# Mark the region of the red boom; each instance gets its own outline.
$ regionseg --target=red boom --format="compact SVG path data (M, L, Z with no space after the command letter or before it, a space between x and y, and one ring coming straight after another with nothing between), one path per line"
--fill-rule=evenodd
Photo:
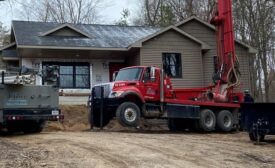
M228 93L232 92L234 86L238 85L238 77L237 75L238 71L237 62L237 58L235 52L234 33L233 29L232 8L232 4L231 0L219 0L215 14L215 15L211 21L211 23L215 25L216 29L217 50L218 62L218 72L215 76L216 86L214 93L214 98L219 99L216 101L226 101L228 98Z

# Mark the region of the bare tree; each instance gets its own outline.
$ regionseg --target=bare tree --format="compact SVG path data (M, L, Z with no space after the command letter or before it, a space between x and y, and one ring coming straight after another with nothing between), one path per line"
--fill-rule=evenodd
M175 23L175 17L173 11L173 10L169 4L168 5L167 0L143 0L142 3L140 10L141 15L134 19L134 21L133 21L135 25L140 25L159 26L167 26Z
M195 15L206 21L209 21L211 18L214 8L215 4L215 0L167 0L168 4L172 7L176 17L178 18L175 20L179 21L183 20L193 15Z
M106 1L100 0L34 0L27 3L22 6L23 8L22 13L24 18L26 18L29 20L34 20L47 22L50 21L62 23L77 23L75 24L84 23L93 23L98 20L99 16L98 13L98 9L104 5Z
M114 23L117 25L125 26L129 25L128 21L129 15L130 17L130 13L129 9L123 9L122 13L120 14L122 15L120 19Z
M5 26L4 27L2 22L0 22L0 47L4 45L9 43L9 37L8 33L9 31Z
M195 15L201 18L206 21L209 21L213 12L215 4L215 0L160 0L142 0L143 4L141 8L141 12L144 14L140 16L140 17L134 20L134 23L143 23L144 25L159 26L166 26L183 20L193 15Z
M274 70L274 63L275 59L274 52L274 47L275 19L275 12L274 1L268 0L260 0L262 1L254 0L234 0L234 12L236 37L245 42L253 46L258 49L258 53L254 60L253 64L251 64L253 70L257 75L257 90L260 97L264 92L264 100L269 102L270 83L270 73L273 68Z

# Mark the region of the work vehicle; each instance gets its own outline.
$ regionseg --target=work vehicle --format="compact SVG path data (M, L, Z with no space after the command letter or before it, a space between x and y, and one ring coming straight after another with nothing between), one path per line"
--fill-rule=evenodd
M116 116L120 123L125 126L137 126L141 117L148 118L163 118L168 119L168 125L170 130L182 130L188 127L188 129L206 131L212 131L217 128L222 131L229 132L238 122L238 110L243 99L243 94L239 93L234 90L239 84L238 75L238 60L235 54L234 37L232 23L231 1L220 0L218 6L219 11L211 21L216 26L218 47L217 49L218 61L218 72L213 76L214 85L201 88L191 88L173 89L170 79L164 73L162 69L151 66L128 67L120 70L117 75L113 83L103 84L94 86L92 90L91 103L92 119L90 119L95 126L105 126L112 118ZM101 110L103 114L100 118ZM100 99L100 94L103 97Z
M6 76L7 74L3 71L0 86L0 131L10 133L17 132L32 133L36 133L41 132L44 126L45 121L49 120L53 121L62 120L64 116L61 113L59 109L59 100L57 80L58 76L56 69L56 67L47 67L43 70L42 77L45 85L34 85L34 72L29 70L28 75L20 74L21 75Z
M245 104L241 104L241 118L240 127L244 130L248 132L250 140L259 142L264 140L266 134L267 135L275 135L275 104L273 103L243 103Z
M112 118L116 116L119 122L124 126L128 126L133 127L138 126L141 117L148 118L159 118L168 119L168 125L170 130L177 131L183 130L187 128L194 130L209 131L215 130L216 126L223 131L231 131L234 125L238 124L238 110L241 105L235 102L242 102L242 94L231 92L229 102L216 102L213 93L214 86L203 88L173 89L170 79L164 74L163 70L152 66L138 66L134 67L130 67L119 70L114 82L95 86L92 88L91 105L92 117L91 122L94 126L98 127L107 125ZM102 122L101 119L101 112L103 113Z
M113 117L116 117L120 124L124 126L134 127L139 125L140 118L150 118L167 119L169 129L173 131L179 131L187 129L192 130L208 132L218 130L224 132L228 132L235 128L239 123L239 117L241 109L241 105L244 101L244 94L239 88L239 75L240 77L238 59L235 53L231 0L219 0L216 13L211 22L216 26L217 36L217 58L218 56L217 66L218 72L213 75L213 85L201 88L186 88L174 89L169 78L162 69L152 66L137 66L120 69L115 78L115 82L97 85L92 88L92 92L89 101L91 112L90 118L91 126L102 127L106 126Z

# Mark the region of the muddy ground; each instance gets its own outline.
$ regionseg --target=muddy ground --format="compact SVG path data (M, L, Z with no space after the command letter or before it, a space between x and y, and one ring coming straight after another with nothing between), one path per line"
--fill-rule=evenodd
M0 167L54 167L58 168L91 167L165 167L215 167L219 168L224 167L275 167L275 139L269 138L268 142L261 145L255 145L250 142L245 133L223 134L200 134L188 133L172 134L165 131L149 132L129 131L125 132L121 131L105 131L99 132L44 132L40 134L30 135L17 135L0 138Z
M121 127L114 121L109 125L107 129L88 131L89 125L83 121L87 119L82 116L74 117L70 119L70 114L66 114L68 119L62 123L48 123L47 128L41 134L25 135L20 134L9 136L0 136L0 167L29 167L70 168L79 167L83 168L98 167L162 167L215 167L219 168L224 167L275 167L275 136L267 136L267 141L259 145L255 145L251 143L246 133L238 132L227 134L216 133L204 134L186 132L180 133L171 133L164 127L155 126L151 127L147 126L138 130L134 129L125 129ZM85 107L79 106L75 108L84 111L76 113L86 115ZM67 107L68 113L76 107ZM74 122L84 122L79 126Z

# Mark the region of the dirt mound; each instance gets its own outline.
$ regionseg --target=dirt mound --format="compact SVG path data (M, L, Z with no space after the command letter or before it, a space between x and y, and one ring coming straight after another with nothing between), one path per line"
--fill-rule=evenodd
M141 119L139 127L135 128L126 127L122 127L117 121L118 120L114 119L110 121L110 122L104 129L112 131L139 131L137 132L144 131L159 131L168 130L166 122L166 120L162 120L152 119L148 120Z
M55 122L57 121L47 123L44 129L44 131L81 131L89 130L90 126L88 120L88 107L85 105L61 105L60 107L64 115L64 119L63 122ZM104 126L104 130L117 131L148 131L148 130L152 131L167 130L166 121L164 120L141 120L141 123L139 129L135 128L123 127L119 124L115 118L105 127ZM97 129L99 128L94 128Z
M64 116L64 118L63 122L48 122L46 126L45 127L44 131L81 131L89 129L88 114L88 109L86 105L61 105L60 108Z

